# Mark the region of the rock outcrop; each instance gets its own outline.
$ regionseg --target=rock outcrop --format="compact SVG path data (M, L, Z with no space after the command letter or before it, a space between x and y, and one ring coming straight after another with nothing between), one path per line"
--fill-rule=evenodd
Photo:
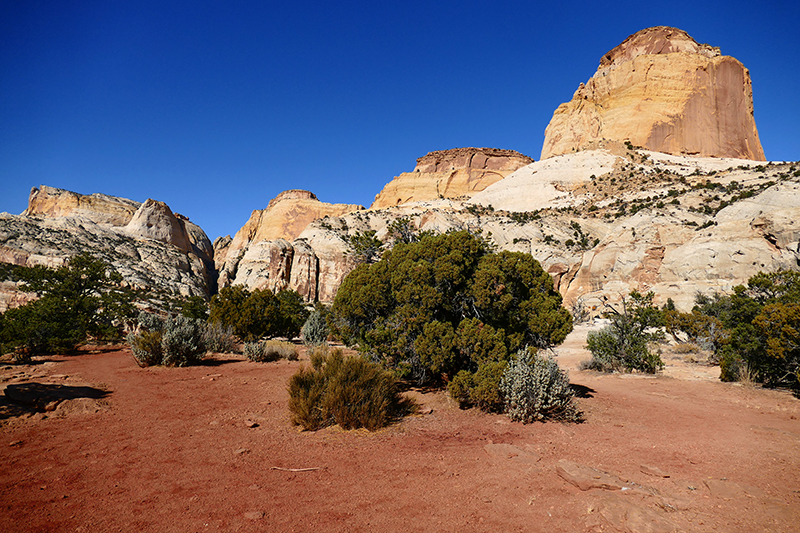
M292 240L298 237L308 224L314 220L327 216L336 217L347 213L364 209L362 205L352 204L332 204L319 201L312 192L301 190L288 190L281 193L270 201L266 209L253 211L250 218L233 239L232 245L235 250L239 246L240 241L255 243L259 241L281 239Z
M140 204L131 200L98 194L86 195L44 186L32 191L28 208L20 215L0 214L0 262L26 266L43 265L54 267L62 266L74 255L87 251L109 263L121 275L128 286L147 291L155 299L173 295L208 297L216 288L216 274L213 261L213 247L203 230L181 215L173 214L166 204L152 200ZM6 281L0 284L0 311L29 301L31 296L20 292L16 284Z
M189 252L190 246L189 239L182 221L177 218L165 203L148 199L139 208L133 217L125 227L125 231L133 237L150 239L173 245L185 252Z
M286 288L297 290L307 301L316 301L318 294L319 260L315 250L304 241L296 239L311 222L317 219L334 218L353 212L363 211L363 206L352 204L331 204L320 202L312 192L300 190L290 190L281 193L269 203L266 209L253 211L250 218L232 239L228 237L215 240L215 250L220 287L241 284L251 289L262 289L279 290ZM342 242L339 248L341 254L344 250Z
M531 253L553 277L568 306L580 301L597 315L604 304L617 302L632 290L653 291L660 306L670 297L681 310L691 309L696 292L728 291L758 272L800 265L800 177L791 163L762 165L759 161L678 156L647 151L629 150L613 142L607 148L562 155L527 165L466 201L442 199L349 213L313 221L294 241L282 240L259 241L233 251L224 239L217 240L217 250L228 248L228 259L220 275L220 284L240 283L252 288L294 288L310 301L331 302L345 276L356 266L347 252L347 240L354 232L371 230L390 247L389 225L399 218L408 218L417 229L440 233L458 229L480 230L501 249Z
M447 198L469 197L504 178L516 170L532 162L531 158L512 150L504 150L488 148L460 148L432 152L418 159L414 171L401 174L388 183L376 197L370 209L378 209L415 202Z
M127 224L139 208L140 204L134 201L97 193L89 195L84 195L62 189L46 186L32 188L29 197L28 206L22 214L26 216L65 217L69 216L85 218L99 224L107 224L115 226L123 226Z
M495 210L516 211L515 224L499 225L491 223L484 214L482 224L501 248L529 252L547 268L568 304L580 299L597 308L604 302L615 302L632 290L654 291L659 304L670 298L683 310L691 309L695 294L729 291L757 272L796 267L800 262L800 177L794 164L760 165L758 161L674 156L652 152L632 151L625 155L615 155L604 149L559 156L527 166L504 180L510 183L507 189L498 184L470 200L475 205L492 205ZM575 169L569 182L565 183L563 172L567 168ZM527 205L519 198L530 198Z
M677 155L707 156L759 160L765 159L754 120L752 90L749 72L736 58L721 55L720 50L704 44L699 44L682 30L662 26L643 30L631 36L604 56L596 73L586 84L581 84L570 101L559 106L546 130L541 159L584 149L592 143L603 140L627 141L650 150Z

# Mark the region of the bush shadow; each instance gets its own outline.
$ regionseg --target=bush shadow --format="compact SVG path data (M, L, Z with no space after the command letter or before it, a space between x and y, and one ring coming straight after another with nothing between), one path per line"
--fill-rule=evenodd
M4 395L0 399L0 420L54 410L61 402L80 398L101 399L109 395L110 391L87 386L75 386L55 384L45 384L33 382L27 383L11 384L5 387Z
M586 386L578 384L569 384L570 388L575 396L579 398L593 398L596 390Z

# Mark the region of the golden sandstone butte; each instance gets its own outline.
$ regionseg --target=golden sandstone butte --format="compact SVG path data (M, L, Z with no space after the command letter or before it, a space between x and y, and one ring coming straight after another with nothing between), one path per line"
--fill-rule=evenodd
M520 168L532 163L533 159L516 151L491 148L457 148L448 150L435 151L417 159L417 164L413 172L402 173L387 184L374 200L371 209L380 209L414 202L435 200L441 198L452 198L469 197L504 178Z
M602 57L598 70L586 84L581 84L572 99L557 108L546 130L541 159L582 150L604 140L626 142L655 151L676 155L765 160L754 118L751 80L748 70L735 58L721 55L720 49L698 43L684 31L675 28L660 26L638 31Z

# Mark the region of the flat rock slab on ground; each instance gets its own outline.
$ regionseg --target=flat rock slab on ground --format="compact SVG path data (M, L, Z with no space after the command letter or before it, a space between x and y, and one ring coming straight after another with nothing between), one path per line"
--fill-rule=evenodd
M654 494L656 491L622 479L615 475L587 466L576 463L572 461L562 459L557 462L556 467L556 473L566 481L584 491L593 489L631 491L646 494Z

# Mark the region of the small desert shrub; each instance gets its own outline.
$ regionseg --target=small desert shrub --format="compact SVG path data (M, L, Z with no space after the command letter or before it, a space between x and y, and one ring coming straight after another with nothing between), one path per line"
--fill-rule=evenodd
M673 348L673 352L679 354L689 354L698 353L702 350L697 344L690 342L676 344Z
M142 330L137 334L131 333L127 339L131 347L134 356L139 366L144 367L162 364L162 358L161 344L162 336L161 332L157 330Z
M573 318L573 324L579 324L587 322L590 318L590 314L582 298L579 298L573 302L570 310Z
M609 326L599 331L590 332L587 337L587 347L592 353L592 359L581 363L581 369L595 370L603 372L630 372L634 370L653 374L662 369L664 365L658 353L651 352L648 347L648 338L631 336L626 338L620 332Z
M722 354L720 358L720 381L731 382L739 381L743 372L743 368L746 362L739 354L730 349L722 350ZM747 375L755 374L748 369Z
M207 352L203 343L203 322L179 315L165 321L162 333L162 340L161 344L163 357L162 364L166 366L187 366L199 363Z
M218 323L206 323L203 335L203 341L208 351L216 353L231 353L235 351L236 340L233 332L233 328L229 326L224 326Z
M259 341L261 342L245 343L243 353L250 360L256 362L272 362L281 359L291 360L293 361L298 359L298 355L297 348L291 343L283 341Z
M151 314L142 312L139 316L139 331L128 335L127 340L131 346L135 358L140 366L162 365L167 366L187 366L199 363L203 358L206 351L203 341L203 335L204 327L201 321L187 318L180 315L163 319Z
M556 362L550 357L542 357L527 349L519 352L508 364L500 384L500 390L505 400L505 411L512 420L528 423L550 419L573 422L580 422L583 416L574 403L574 395L569 385L568 374L559 368Z
M394 374L383 369L380 365L359 357L345 357L340 349L331 351L325 348L317 348L310 351L311 365L302 367L289 381L289 407L292 414L292 423L301 426L307 430L314 430L337 423L344 429L366 428L373 431L388 424L395 418L413 410L415 403L401 396Z
M141 311L138 316L137 321L140 328L142 329L154 331L162 331L164 324L164 319L155 314L149 313L145 311Z
M664 335L660 328L663 322L662 313L652 305L654 294L651 292L644 295L634 291L629 294L629 299L623 298L621 304L621 311L610 305L605 306L610 310L603 314L612 322L600 331L593 331L588 334L586 347L592 352L592 360L581 364L581 368L607 372L620 371L630 372L636 370L647 373L655 373L663 368L664 364L659 354L650 351L649 344L663 341Z
M330 332L327 322L323 313L315 309L310 315L302 327L301 332L304 344L311 346L325 344Z
M462 370L448 383L448 391L452 398L456 399L462 407L473 405L487 412L501 412L504 406L500 390L500 383L507 365L507 361L492 361L484 364L474 373Z

